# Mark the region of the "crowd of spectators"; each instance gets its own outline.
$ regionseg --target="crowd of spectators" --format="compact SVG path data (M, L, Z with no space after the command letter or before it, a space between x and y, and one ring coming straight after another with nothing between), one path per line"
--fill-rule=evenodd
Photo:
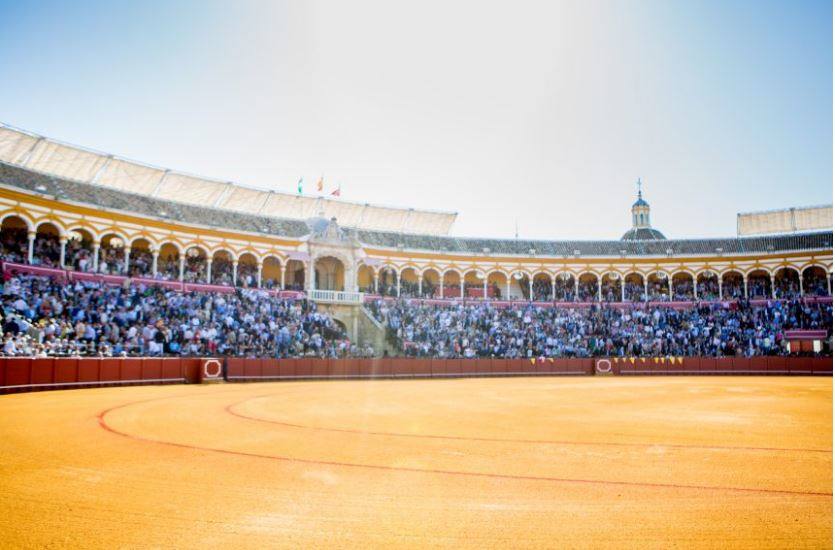
M30 275L18 275L3 281L0 311L4 355L57 356L119 356L132 355L155 356L169 355L178 356L232 355L238 356L281 357L313 356L320 357L373 356L374 349L361 348L349 341L331 317L318 311L314 303L304 300L292 301L279 299L261 290L238 289L233 293L185 293L152 286L147 287L134 285L112 286L91 282L72 282Z
M378 300L368 305L370 310L387 328L390 338L405 355L423 357L586 357L598 355L625 356L735 356L776 355L789 353L782 338L786 329L822 329L828 331L827 350L831 354L832 330L832 305L799 301L775 301L757 307L744 300L727 304L703 304L683 309L667 307L635 307L619 308L603 305L584 308L539 307L528 304L512 307L497 307L488 303L432 305L405 300L389 301Z

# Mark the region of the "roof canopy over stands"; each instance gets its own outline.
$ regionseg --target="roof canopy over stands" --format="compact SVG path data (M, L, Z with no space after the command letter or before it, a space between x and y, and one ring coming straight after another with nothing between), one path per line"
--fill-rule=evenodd
M323 213L326 218L336 217L341 225L360 229L398 232L407 231L430 235L447 235L456 218L456 213L394 208L249 188L232 183L213 180L150 166L66 144L8 126L0 123L0 161L61 178L170 201L283 219L304 220Z

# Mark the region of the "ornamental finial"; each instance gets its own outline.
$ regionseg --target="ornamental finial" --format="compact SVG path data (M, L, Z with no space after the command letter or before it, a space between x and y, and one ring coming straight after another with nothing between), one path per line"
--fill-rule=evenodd
M641 189L642 183L640 177L639 177L637 181L638 194L638 198L640 199L642 198L642 194Z

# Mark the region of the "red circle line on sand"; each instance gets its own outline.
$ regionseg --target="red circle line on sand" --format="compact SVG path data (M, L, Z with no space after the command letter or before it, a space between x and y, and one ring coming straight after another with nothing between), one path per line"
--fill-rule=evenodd
M266 394L248 398L226 406L225 411L234 416L254 421L301 429L342 433L350 433L366 435L426 439L454 440L484 442L511 443L574 446L604 446L648 448L653 447L664 447L682 449L696 449L728 451L803 452L832 454L832 450L803 448L757 447L685 444L611 442L591 442L560 440L547 440L500 438L430 434L415 434L395 432L385 432L343 428L320 427L291 423L243 414L234 410L239 405L253 400L272 396L277 394Z
M101 427L108 432L140 442L157 444L193 450L212 452L229 455L272 460L290 463L343 467L397 472L515 480L524 481L536 481L575 484L623 486L668 489L697 490L768 494L782 494L787 495L832 497L832 493L807 491L736 487L688 485L608 480L602 480L502 474L434 469L427 469L321 460L272 455L179 443L139 436L118 430L107 423L106 416L113 411L137 404L173 398L163 397L130 402L104 409L96 416ZM192 397L190 396L174 396L178 397Z

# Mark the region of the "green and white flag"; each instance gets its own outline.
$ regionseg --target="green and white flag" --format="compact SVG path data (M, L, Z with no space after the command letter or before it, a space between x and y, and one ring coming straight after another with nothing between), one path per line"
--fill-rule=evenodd
M300 178L298 182L297 189L298 194L302 194L303 190L303 178Z

